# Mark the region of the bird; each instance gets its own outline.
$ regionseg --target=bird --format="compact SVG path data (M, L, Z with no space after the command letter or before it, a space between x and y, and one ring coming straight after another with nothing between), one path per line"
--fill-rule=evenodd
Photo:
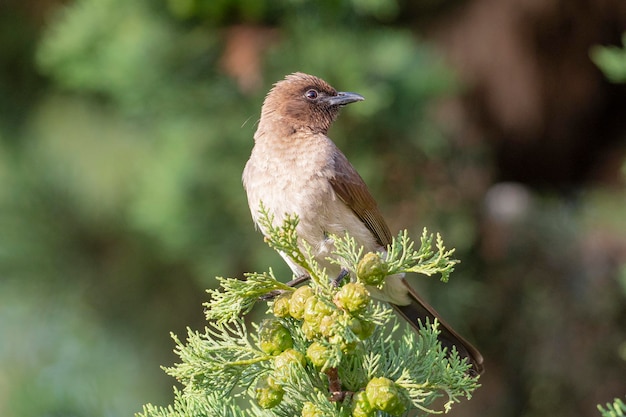
M300 72L296 72L275 83L264 99L250 157L245 166L242 179L253 221L264 235L268 235L260 221L262 208L272 216L273 226L280 226L288 215L296 215L299 220L296 229L300 246L306 243L313 253L315 260L331 274L341 274L340 266L329 261L334 249L333 236L348 234L367 252L384 252L392 240L390 230L365 182L343 153L328 136L328 131L343 106L364 100L360 94L338 91L321 78ZM439 340L449 354L454 346L460 357L468 359L471 374L483 374L483 358L479 351L461 336L411 287L402 273L386 277L382 291L372 287L372 296L388 303L416 329L428 319L432 324L436 318L440 329ZM308 272L286 254L280 253L296 277L306 277Z

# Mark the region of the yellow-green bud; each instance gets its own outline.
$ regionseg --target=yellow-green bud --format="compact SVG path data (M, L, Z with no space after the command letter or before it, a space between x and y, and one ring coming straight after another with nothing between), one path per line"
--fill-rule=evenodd
M387 268L379 253L369 252L360 260L357 266L357 278L364 283L368 285L378 285L382 283L387 274Z
M358 344L356 341L351 342L347 342L340 334L336 334L329 337L328 341L332 344L339 347L342 353L346 354L353 353Z
M290 293L284 293L277 297L274 302L273 307L273 314L277 317L286 317L290 315L289 309L290 307L290 299L292 294Z
M323 414L321 410L311 402L305 402L302 409L301 416L302 417L323 417Z
M373 333L375 329L375 324L369 321L360 319L355 317L352 317L349 322L349 327L353 332L359 339L364 340L370 337Z
M255 397L259 406L265 409L273 408L281 402L284 394L283 388L270 376L266 378L260 378L255 389Z
M376 409L373 409L368 400L365 391L360 391L356 393L352 399L352 417L374 417Z
M332 308L322 301L316 296L313 296L308 298L305 304L305 309L303 319L311 325L319 327L320 324L323 317L331 315L333 311Z
M303 286L294 291L290 299L289 306L289 311L291 316L299 320L303 318L305 309L305 305L307 300L315 294L312 288L308 286Z
M400 388L392 380L382 377L371 379L366 387L366 393L368 401L373 408L385 412L394 416L400 416L406 411L407 407Z
M334 298L334 301L337 306L350 313L355 313L362 312L369 304L371 300L370 294L363 283L351 282L342 287L336 294Z
M332 353L329 347L327 347L318 342L314 342L308 347L306 355L309 360L313 366L317 369L322 369L330 357Z
M290 333L278 320L270 319L264 319L259 328L259 348L265 353L269 355L276 355L293 346L293 341Z
M336 329L336 325L338 318L336 314L331 314L333 315L329 315L322 317L319 325L319 329L321 334L326 337L329 337L335 333Z
M274 365L275 369L276 369L293 364L300 364L303 368L306 364L306 359L304 355L300 352L291 348L284 351L274 358Z
M310 323L305 321L304 323L303 321L301 328L303 333L307 340L311 341L313 340L320 335L319 326Z
M288 349L283 352L274 358L274 368L273 377L281 383L286 383L293 374L291 366L299 366L303 367L306 366L306 359L304 354L294 349Z

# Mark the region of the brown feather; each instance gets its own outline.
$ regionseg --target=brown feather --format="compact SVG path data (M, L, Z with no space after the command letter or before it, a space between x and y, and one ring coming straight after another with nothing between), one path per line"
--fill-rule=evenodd
M382 247L386 247L391 243L392 237L389 229L377 206L376 202L371 194L362 178L342 153L338 152L334 154L335 177L329 179L329 180L335 192L339 197L357 216L373 234L377 241Z

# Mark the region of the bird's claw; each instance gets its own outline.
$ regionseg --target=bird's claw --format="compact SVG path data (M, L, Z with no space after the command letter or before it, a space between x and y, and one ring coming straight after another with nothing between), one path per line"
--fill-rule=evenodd
M311 276L307 274L303 274L290 281L285 284L290 287L295 287L309 280ZM264 301L269 301L286 292L288 290L273 290L259 297L259 300Z
M334 287L338 287L341 282L349 275L349 273L348 269L344 268L343 267L337 277L332 280L332 283Z

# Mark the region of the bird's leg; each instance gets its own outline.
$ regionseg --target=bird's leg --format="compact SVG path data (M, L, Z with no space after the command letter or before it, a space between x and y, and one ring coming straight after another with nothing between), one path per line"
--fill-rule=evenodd
M311 279L310 275L305 273L286 283L290 287L295 287ZM338 287L341 282L349 275L349 270L342 267L340 272L336 278L332 279L332 283L334 287ZM281 294L285 292L284 290L274 290L258 298L263 301L267 301L271 300Z
M285 284L291 287L295 287L311 279L310 275L306 273L305 273L298 276L294 279Z
M338 287L341 282L349 275L349 270L343 267L342 267L340 272L337 277L333 279L332 283L334 287Z
M291 287L295 287L309 280L311 276L305 273L286 283L287 286ZM285 290L274 290L258 298L263 301L268 301L273 299L279 295L285 292Z

